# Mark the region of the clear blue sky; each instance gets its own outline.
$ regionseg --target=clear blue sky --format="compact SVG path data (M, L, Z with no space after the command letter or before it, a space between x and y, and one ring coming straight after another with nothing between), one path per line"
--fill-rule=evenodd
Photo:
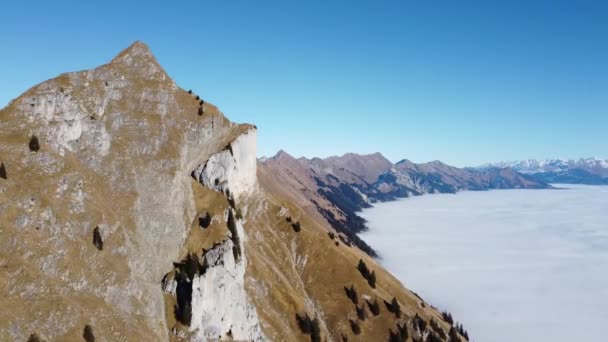
M4 2L0 16L0 107L35 84L64 72L95 67L106 62L136 39L146 42L171 76L184 88L191 88L216 105L233 121L256 123L259 129L259 155L270 155L282 148L296 156L325 156L350 152L368 153L379 151L394 161L406 158L419 162L437 159L460 166L475 165L489 161L530 158L608 156L608 7L607 2L509 1L460 1L432 2L328 1L141 1L105 1L98 6L85 1L54 1Z

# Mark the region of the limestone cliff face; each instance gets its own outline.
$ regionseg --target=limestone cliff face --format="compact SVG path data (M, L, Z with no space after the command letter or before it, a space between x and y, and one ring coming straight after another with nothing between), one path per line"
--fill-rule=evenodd
M108 64L92 70L65 74L34 87L0 111L0 158L6 166L9 176L0 183L0 262L2 270L3 307L14 307L0 313L0 340L23 340L36 331L52 340L81 335L84 324L91 324L108 338L138 336L158 340L167 337L164 302L160 289L160 280L178 258L192 221L196 216L190 175L200 165L209 161L208 173L241 191L250 191L255 185L255 130L252 126L231 124L213 105L203 104L204 115L198 115L199 100L176 85L167 75L144 44L137 42L121 53ZM233 162L223 163L221 149L232 143L237 154ZM104 241L104 249L97 252L91 241L96 225ZM33 135L39 139L40 151L29 151L28 142ZM254 157L253 166L236 167L248 161L247 155Z
M64 74L35 86L0 111L0 162L4 167L0 176L0 308L0 341L27 340L31 333L46 341L81 340L86 326L99 341L315 340L385 340L390 337L423 341L434 335L445 341L449 327L437 312L324 222L320 213L303 208L281 192L257 183L256 126L230 123L217 108L176 85L157 62L146 45L137 41L107 64L91 70ZM356 266L363 262L370 268L368 274Z

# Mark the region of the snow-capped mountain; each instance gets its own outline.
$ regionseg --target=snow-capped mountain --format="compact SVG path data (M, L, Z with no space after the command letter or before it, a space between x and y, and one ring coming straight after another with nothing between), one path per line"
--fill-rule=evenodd
M592 184L608 184L608 160L604 160L596 158L581 158L576 160L571 159L569 160L558 159L538 160L532 159L510 162L501 162L485 165L480 168L495 167L509 167L521 173L529 174L539 180L555 183Z

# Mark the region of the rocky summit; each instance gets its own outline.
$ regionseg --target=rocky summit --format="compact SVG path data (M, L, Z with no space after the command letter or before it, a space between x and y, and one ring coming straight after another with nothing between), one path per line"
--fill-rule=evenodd
M269 176L256 160L256 126L231 123L219 110L194 91L180 88L166 73L144 43L136 42L104 65L91 70L63 74L31 88L0 111L0 341L194 341L223 340L320 341L452 341L465 339L462 329L453 328L451 315L442 314L405 287L344 235L333 229L319 212L311 209L299 194L258 179L258 166L262 177ZM387 165L378 157L373 170L361 176L366 183L375 179ZM362 169L357 160L344 160L341 166Z

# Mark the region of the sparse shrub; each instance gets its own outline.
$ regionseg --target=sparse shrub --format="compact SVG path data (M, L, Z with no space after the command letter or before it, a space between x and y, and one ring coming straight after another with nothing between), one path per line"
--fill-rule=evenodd
M98 225L94 228L93 235L93 243L97 249L101 251L103 248L103 242Z
M225 149L229 150L229 151L232 157L233 155L233 150L231 144L229 143L225 148Z
M370 271L365 262L361 259L360 258L357 268L365 279L367 280L369 285L373 288L377 287L376 286L376 278L375 271Z
M360 309L358 306L355 306L358 319L361 321L364 321L366 318L365 307L363 304Z
M419 331L422 332L426 330L427 324L425 320L424 320L416 313L412 321L413 326Z
M367 278L368 283L372 288L376 288L376 276L375 271L372 271L370 274L368 280Z
M192 90L190 90L192 89L188 90L188 94L192 94Z
M292 220L291 216L287 216L286 219L286 220L288 223L292 222Z
M300 316L297 312L296 314L296 320L301 331L305 334L310 334L312 331L312 322L309 317L307 313L302 316Z
M29 147L30 151L34 151L35 152L39 151L40 147L38 138L34 135L30 138L29 145Z
M362 332L361 331L359 324L356 321L350 320L349 319L352 332L356 335L358 335Z
M328 231L328 234L329 238L333 240L334 238L335 240L335 235L334 233L330 231L329 233Z
M378 316L380 313L380 306L376 298L373 303L368 300L366 300L368 307L370 311L374 316Z
M317 318L311 319L307 313L301 316L296 313L296 320L301 331L305 334L310 335L311 339L311 342L321 342L319 322Z
M195 99L198 101L199 99L200 101L200 96L197 95Z
M218 186L220 181L219 178L216 178L214 182L215 186Z
M27 341L28 342L44 342L36 333L32 333L29 337Z
M311 338L311 342L321 342L320 330L319 323L317 318L316 318L312 320L312 327Z
M391 342L405 342L407 339L409 335L407 328L407 326L404 322L402 325L398 324L397 323L396 330L394 331L390 329L389 330L389 337L388 341Z
M199 226L202 228L208 228L212 220L212 218L209 212L206 212L205 215L203 215L199 216Z
M339 242L337 241L335 241L335 245L338 246L339 246Z
M198 115L201 116L204 114L203 108L201 107L199 107L198 110Z
M342 342L348 342L348 337L346 335L342 334L341 336Z
M352 283L350 287L344 287L347 297L354 303L352 304L358 305L358 297L357 292L353 284L352 286Z
M436 332L432 331L428 334L426 341L427 342L442 342L446 339L440 337Z
M232 239L234 245L233 248L233 255L236 262L240 261L241 251L240 242L240 238L238 234L236 223L232 209L229 209L228 220L227 222L228 228L231 234L231 241Z
M394 332L393 330L389 329L389 335L388 342L405 342L406 340L401 338L398 332Z
M83 337L86 342L95 342L95 338L93 332L93 330L91 326L87 324L88 325L85 325L83 332Z
M5 179L7 179L7 174L5 165L2 161L2 163L0 163L0 178Z
M236 218L240 220L244 219L243 218L241 208L237 208L239 209L236 209Z
M195 276L201 273L202 267L199 261L198 255L196 253L192 253L187 255L185 260L182 262L183 266L182 268L186 275L190 281L193 280L194 276Z
M446 332L441 327L438 322L431 318L429 324L432 330L436 332L443 340L446 340L447 338Z
M174 313L176 320L180 322L184 325L189 326L191 322L192 309L191 305L192 295L192 283L188 279L186 275L181 272L176 272L175 279L177 283L176 292L177 302L174 307Z
M395 316L395 317L399 318L401 314L401 311L400 306L398 302L395 297L394 297L390 303L386 301L384 301L386 307L388 311L393 313Z
M199 104L201 107L201 109L204 104L204 101L201 99L199 102Z
M301 226L299 221L298 221L292 224L292 226L293 230L297 233L301 231Z
M229 204L231 208L235 209L236 208L236 204L233 195L232 197L228 191L228 194L227 199Z
M367 279L369 276L370 272L365 263L361 258L358 263L357 268L365 279Z

